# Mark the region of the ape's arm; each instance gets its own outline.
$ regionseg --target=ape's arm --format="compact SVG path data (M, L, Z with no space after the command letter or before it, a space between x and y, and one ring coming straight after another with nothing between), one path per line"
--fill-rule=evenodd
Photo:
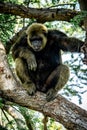
M60 38L60 44L58 46L64 51L77 52L81 52L81 47L83 46L84 42L76 38L63 37L61 38L60 36L59 40Z
M69 37L64 33L60 31L54 30L50 30L48 36L48 38L52 40L54 44L55 42L56 46L57 47L63 50L64 51L77 52L81 52L81 47L83 46L84 42L76 38L71 38Z
M24 47L20 47L18 48L14 51L13 52L13 56L15 60L17 57L24 59L22 60L25 60L26 64L27 63L29 71L30 70L31 70L35 71L37 67L36 59L35 56L28 48Z
M28 67L29 70L31 70L35 71L37 67L36 59L34 54L27 48L23 48L25 47L21 48L18 49L20 49L19 53L19 57L22 58L24 58L26 60Z

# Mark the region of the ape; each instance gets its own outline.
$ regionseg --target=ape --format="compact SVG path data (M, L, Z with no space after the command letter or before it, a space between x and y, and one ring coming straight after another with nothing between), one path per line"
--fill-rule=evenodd
M34 94L37 90L42 92L46 93L47 101L53 100L56 96L59 90L67 83L69 76L69 69L67 65L62 64L61 54L61 50L65 51L76 52L80 52L80 47L85 43L75 38L70 38L65 34L60 31L56 30L48 30L43 24L35 23L34 23L30 26L29 26L25 33L24 32L13 46L12 49L12 54L16 64L16 70L17 74L21 81L24 87L30 95Z

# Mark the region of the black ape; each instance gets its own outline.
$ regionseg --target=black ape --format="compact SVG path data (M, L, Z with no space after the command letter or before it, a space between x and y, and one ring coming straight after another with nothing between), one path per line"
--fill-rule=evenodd
M24 87L28 92L30 94L34 94L36 90L47 93L47 100L49 101L55 98L57 94L58 91L67 83L69 76L69 69L66 65L62 64L61 54L61 50L65 51L76 52L80 52L81 45L85 44L81 41L75 38L70 38L68 37L63 33L59 31L55 30L49 30L42 24L34 23L27 29L26 34L23 34L12 47L12 54L16 64L16 70L17 74L22 82Z

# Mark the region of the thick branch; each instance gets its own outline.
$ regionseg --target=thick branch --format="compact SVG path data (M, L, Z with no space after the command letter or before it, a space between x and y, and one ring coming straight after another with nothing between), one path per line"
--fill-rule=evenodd
M64 9L51 9L47 8L41 9L43 8L39 9L33 8L28 8L22 5L20 5L9 3L5 3L1 2L3 3L0 2L0 13L9 14L18 15L16 16L21 16L23 18L28 18L32 19L33 18L37 19L38 22L55 21L54 20L69 21L80 12L78 12L74 11L76 10Z
M29 108L32 109L39 111L43 113L46 113L44 114L53 118L57 121L58 121L63 124L67 128L70 130L87 130L87 111L84 110L78 107L74 104L70 102L65 99L60 95L53 101L49 102L46 101L46 97L45 94L38 92L33 96L29 96L25 90L23 90L23 89L19 82L17 81L9 67L6 56L5 50L2 44L0 42L0 96L7 99L8 100L12 101L18 104Z

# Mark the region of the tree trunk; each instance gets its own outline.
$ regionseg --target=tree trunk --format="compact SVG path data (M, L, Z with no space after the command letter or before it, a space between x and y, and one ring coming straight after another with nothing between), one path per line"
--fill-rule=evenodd
M87 14L86 17L84 19L84 27L86 32L86 36L85 43L81 50L82 50L83 54L84 52L84 57L83 61L87 66ZM86 11L87 11L87 0L78 0L80 5L80 9L84 11ZM86 13L87 13L87 12L86 12Z
M87 10L87 0L78 0L78 1L80 5L80 9L83 10Z
M54 100L50 102L47 102L46 99L46 95L42 93L38 92L33 96L29 96L26 91L22 88L21 84L17 80L13 74L10 68L9 67L6 56L5 50L2 44L0 42L0 97L5 98L5 99L26 107L32 109L39 111L50 117L54 118L57 122L58 121L64 125L67 129L72 130L87 130L87 111L84 110L74 104L70 102L60 95Z

